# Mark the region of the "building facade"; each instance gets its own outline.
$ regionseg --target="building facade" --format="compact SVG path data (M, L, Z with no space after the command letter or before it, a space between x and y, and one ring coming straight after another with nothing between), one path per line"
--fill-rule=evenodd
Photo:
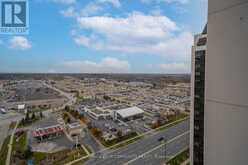
M209 0L208 11L207 42L207 52L203 58L204 51L197 52L199 38L202 38L202 34L195 37L195 44L192 50L192 99L191 130L190 143L191 164L198 165L246 165L248 161L247 151L248 145L248 127L247 123L248 111L248 67L247 63L248 59L248 0ZM196 57L199 52L200 58Z
M207 48L206 46L207 42L207 25L204 29L203 33L196 35L194 39L194 45L192 48L192 65L191 80L192 84L191 89L191 119L190 142L190 146L191 164L198 165L203 165L204 147L204 100L205 90L204 92L205 86L205 59Z
M204 128L204 165L246 165L248 161L248 155L247 151L248 145L248 118L248 67L247 63L248 59L248 0L209 0L208 17L208 36L206 63L205 90Z

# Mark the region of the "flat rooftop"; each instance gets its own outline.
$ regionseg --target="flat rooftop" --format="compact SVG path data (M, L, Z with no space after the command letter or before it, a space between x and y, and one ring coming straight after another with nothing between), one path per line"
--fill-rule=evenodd
M59 125L56 125L52 126L43 128L39 128L32 132L33 137L40 137L46 135L55 134L53 133L63 132L63 128Z
M115 113L117 113L124 118L125 118L141 114L145 113L144 112L143 110L135 106L133 107L127 108L115 111L117 112Z

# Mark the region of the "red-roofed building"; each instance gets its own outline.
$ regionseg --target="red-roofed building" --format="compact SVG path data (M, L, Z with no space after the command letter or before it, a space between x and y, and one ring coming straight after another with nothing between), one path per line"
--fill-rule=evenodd
M62 135L63 133L63 128L59 125L53 125L55 126L51 126L43 128L38 128L32 132L33 137L41 141L47 139L55 138Z

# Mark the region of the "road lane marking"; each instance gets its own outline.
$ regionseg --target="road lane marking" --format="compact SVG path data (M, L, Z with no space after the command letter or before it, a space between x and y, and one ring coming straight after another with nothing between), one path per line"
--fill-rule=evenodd
M185 117L185 118L177 120L173 122L157 128L155 129L153 129L142 134L139 134L139 135L129 139L123 141L111 146L104 149L100 151L97 152L103 152L103 151L111 149L116 147L117 146L125 143L140 137L151 134L151 135L155 135L159 133L160 131L156 131L158 130L165 127L168 127L168 129L174 126L173 124L179 122L181 122L177 124L179 124L184 121L188 119L190 117ZM168 126L173 125L170 127ZM115 149L118 150L118 149L119 148ZM160 130L162 131L164 130ZM138 142L137 140L136 142Z
M160 145L146 152L131 160L123 164L123 165L127 165L139 159L152 152L164 146L165 145L166 145L180 138L181 137L182 137L187 134L189 134L189 131L186 132L171 139L167 141L167 142Z
M101 150L94 153L94 152L89 155L90 156L80 158L71 162L70 162L65 165L69 165L76 162L80 161L89 157L93 157L95 155L99 153L103 153L103 152L108 150L109 151L108 154L112 153L121 149L123 149L123 147L122 147L112 150L111 149L119 145L123 144L127 142L143 136L151 134L151 136L153 136L163 131L166 131L167 129L159 131L155 131L158 130L164 127L168 127L168 129L174 127L172 126L177 126L172 124L179 122L177 125L184 121L185 121L190 118L189 117L185 117L185 118L177 120L173 122L157 128L139 135L121 142L109 147L107 147ZM128 145L124 146L125 147L126 147L135 143L139 142L139 140L136 141ZM173 125L170 127L168 126ZM91 137L95 138L94 136ZM187 133L186 131L185 133Z

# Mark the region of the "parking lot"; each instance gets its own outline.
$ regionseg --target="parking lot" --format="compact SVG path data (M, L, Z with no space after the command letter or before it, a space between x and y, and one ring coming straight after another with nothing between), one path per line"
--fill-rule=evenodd
M139 119L127 122L127 124L131 126L131 128L135 130L137 133L141 134L146 132L152 129L145 125L148 125L149 122L151 122L150 119L146 118L144 119Z
M66 136L65 134L61 135L61 136L40 142L35 139L32 135L32 131L33 131L38 128L43 128L55 125L59 124L58 123L56 119L56 116L51 115L51 116L47 118L37 122L31 126L33 127L28 131L28 137L29 141L28 141L31 146L33 151L42 152L55 152L66 149L70 149L74 146L74 142L70 141Z

